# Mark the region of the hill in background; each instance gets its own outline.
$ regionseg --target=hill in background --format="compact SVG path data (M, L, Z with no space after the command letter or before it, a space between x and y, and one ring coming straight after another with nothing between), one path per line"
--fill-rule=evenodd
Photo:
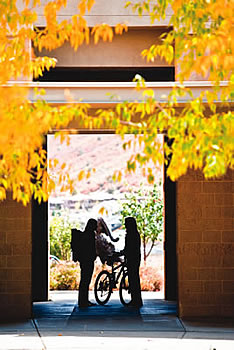
M139 166L134 173L129 173L125 174L120 182L114 182L112 178L115 169L124 173L127 167L127 162L130 158L133 152L140 151L139 147L135 150L131 148L124 151L122 147L123 141L119 135L109 134L80 134L70 136L70 144L68 147L65 143L61 144L59 139L57 139L53 136L48 136L48 147L49 159L57 158L61 164L65 161L70 168L70 177L75 179L80 171L95 168L96 172L88 179L78 182L73 195L87 195L94 196L101 193L108 193L118 197L122 193L129 191L130 188L139 188L140 184L149 185L146 178L142 174L142 170ZM154 174L158 183L162 178L162 167L158 166L155 170ZM58 188L52 197L57 197L62 195L71 196L69 193L61 193ZM133 135L127 135L124 141L134 139ZM162 136L158 136L161 143L162 143ZM56 171L53 175L56 177Z

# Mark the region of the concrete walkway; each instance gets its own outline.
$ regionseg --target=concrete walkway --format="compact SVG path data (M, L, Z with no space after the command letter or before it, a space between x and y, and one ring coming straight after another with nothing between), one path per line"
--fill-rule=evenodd
M222 321L218 320L206 321L182 321L176 315L176 307L175 303L162 300L160 293L143 292L144 306L138 311L123 307L118 298L118 294L114 293L106 306L96 306L81 310L77 306L77 292L64 291L51 293L51 302L34 303L34 314L32 320L23 323L5 324L0 324L0 350L35 350L65 349L96 350L133 350L170 349L175 350L180 349L185 350L234 350L234 322L230 320ZM92 293L90 299L94 301Z

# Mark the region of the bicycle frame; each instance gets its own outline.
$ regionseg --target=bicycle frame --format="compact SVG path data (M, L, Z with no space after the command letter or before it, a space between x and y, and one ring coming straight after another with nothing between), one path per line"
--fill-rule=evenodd
M111 265L111 272L110 272L112 284L112 289L117 287L117 284L120 278L124 273L124 270L125 272L127 268L126 266L126 262L124 261L122 262L116 266L115 267L113 262ZM119 270L119 271L116 275L116 271Z

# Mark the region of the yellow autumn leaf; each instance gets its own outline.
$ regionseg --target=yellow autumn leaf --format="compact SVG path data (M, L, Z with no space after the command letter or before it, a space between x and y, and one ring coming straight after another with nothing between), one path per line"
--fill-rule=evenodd
M85 13L86 9L86 0L80 0L78 6L79 12L80 10L80 14L82 17Z
M104 214L108 215L108 211L105 207L101 207L98 212L100 215L104 215Z
M85 171L83 170L79 172L78 177L78 181L82 181L80 180L84 179L85 175Z

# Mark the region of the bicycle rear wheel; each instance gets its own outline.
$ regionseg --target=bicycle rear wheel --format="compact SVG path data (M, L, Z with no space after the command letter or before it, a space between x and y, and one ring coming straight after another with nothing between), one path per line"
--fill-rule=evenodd
M98 304L103 305L105 305L108 301L110 298L112 292L111 277L110 273L108 271L104 270L99 273L96 279L94 288L95 298Z
M120 300L123 305L126 306L131 302L131 293L130 293L128 277L127 273L125 272L122 277L121 279L119 291Z

